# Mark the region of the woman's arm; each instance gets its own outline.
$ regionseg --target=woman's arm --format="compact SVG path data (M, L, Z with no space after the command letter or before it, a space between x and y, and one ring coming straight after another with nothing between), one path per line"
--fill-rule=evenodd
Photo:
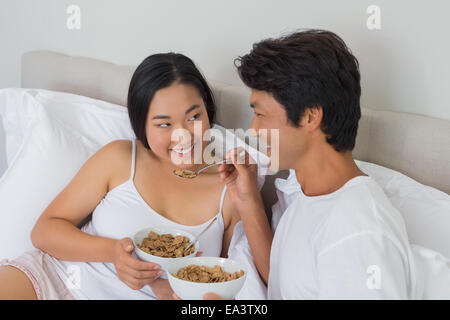
M71 261L97 261L108 262L112 261L113 250L115 239L112 239L90 235L81 231L77 226L92 212L107 192L111 175L114 169L120 167L120 154L125 154L119 149L124 148L129 149L129 142L122 140L117 140L105 146L87 160L72 180L48 206L38 219L31 233L31 238L33 245L59 259Z
M86 162L72 180L58 196L53 200L40 217L32 230L31 237L34 246L60 259L70 261L112 262L115 267L118 278L133 290L138 290L145 286L153 283L162 273L157 264L136 260L131 254L134 248L131 238L113 239L90 235L76 228L95 208L110 188L110 181L114 174L125 172L121 180L125 180L129 176L129 171L131 160L131 148L130 141L122 140L117 140L105 146L90 158Z
M255 264L261 277L267 286L270 266L270 254L273 237L273 233L270 227L261 199L259 200L249 200L247 204L242 206L240 212L246 212L240 215L242 220L247 238L251 249Z

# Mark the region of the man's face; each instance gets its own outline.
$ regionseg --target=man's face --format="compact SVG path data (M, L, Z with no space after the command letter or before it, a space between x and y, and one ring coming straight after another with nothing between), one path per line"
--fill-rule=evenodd
M279 169L282 170L293 168L296 161L306 152L308 146L307 131L302 127L295 128L288 120L286 112L282 105L278 103L270 93L253 89L250 98L250 105L254 112L251 128L255 130L261 138L266 128L267 134L267 144L272 147L268 149L268 156L274 155L276 143L271 140L276 138L271 133L271 129L279 129Z

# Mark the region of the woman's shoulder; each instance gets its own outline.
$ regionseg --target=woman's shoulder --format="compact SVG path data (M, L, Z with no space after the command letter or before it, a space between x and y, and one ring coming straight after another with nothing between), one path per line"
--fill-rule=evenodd
M132 140L114 140L103 146L97 153L102 153L104 157L108 158L110 160L110 164L115 165L120 165L124 162L131 161L132 151Z
M101 148L98 152L100 157L104 158L103 164L108 167L108 171L110 172L109 176L108 190L112 189L116 186L122 183L128 179L130 175L131 164L132 158L132 140L115 140L107 144Z
M117 153L124 155L130 156L132 151L132 146L133 140L121 139L117 140L115 140L110 142L107 146L108 146ZM137 143L135 140L135 144L137 145Z

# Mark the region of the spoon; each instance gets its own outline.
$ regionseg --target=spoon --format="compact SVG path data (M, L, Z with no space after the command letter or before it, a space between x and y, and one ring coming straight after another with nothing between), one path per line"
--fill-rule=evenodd
M185 251L187 250L198 241L198 239L202 234L208 230L215 220L217 220L217 215L198 235L193 238L191 242L184 250Z
M208 165L202 168L196 172L192 170L179 168L174 170L173 173L177 176L181 178L190 179L192 179L196 177L202 172L207 169L213 166L221 164L225 162L229 163L233 162L231 160L227 161L229 159L225 159L220 161L219 161L210 165ZM241 157L246 154L244 150L239 153L239 157Z
M196 177L202 172L207 169L213 166L215 166L223 163L228 159L225 159L212 164L206 166L202 168L196 172L192 170L187 169L183 169L179 168L174 170L173 173L177 176L181 178L190 179L192 179Z

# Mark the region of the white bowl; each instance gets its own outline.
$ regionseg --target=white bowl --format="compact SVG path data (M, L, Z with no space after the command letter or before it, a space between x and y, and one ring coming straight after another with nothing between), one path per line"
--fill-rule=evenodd
M233 299L242 287L246 279L247 273L247 269L244 264L241 263L234 260L216 257L195 257L172 262L167 269L169 283L175 293L183 300L199 300L203 299L203 295L207 293L214 293L225 299ZM238 272L243 269L244 275L237 279L223 282L213 283L202 283L189 281L180 279L173 275L178 273L179 269L192 264L202 266L213 267L217 265L221 267L225 271L231 273Z
M167 266L171 263L177 261L181 261L191 257L195 257L199 249L199 242L197 241L194 245L194 252L188 256L176 258L162 257L156 256L148 253L137 247L142 244L144 238L148 237L150 230L160 235L165 234L171 234L174 236L178 236L178 235L187 237L190 241L194 240L194 236L191 234L182 230L164 227L147 227L135 233L135 234L132 238L135 249L136 254L141 260L158 264L164 273L159 277L163 279L167 279Z

